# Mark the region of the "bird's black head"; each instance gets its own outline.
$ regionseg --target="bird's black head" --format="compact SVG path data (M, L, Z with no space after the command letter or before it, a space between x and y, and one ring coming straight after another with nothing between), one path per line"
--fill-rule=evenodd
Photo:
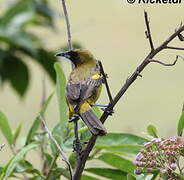
M92 54L87 50L73 49L75 50L72 50L64 52L60 52L55 55L58 56L62 56L70 60L74 63L75 66L86 63L87 62L94 61L94 58Z

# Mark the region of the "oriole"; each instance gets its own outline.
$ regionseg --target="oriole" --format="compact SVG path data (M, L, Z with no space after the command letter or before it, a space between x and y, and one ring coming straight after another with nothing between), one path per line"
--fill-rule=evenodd
M88 127L92 134L97 135L103 135L107 133L106 129L102 123L98 118L92 109L92 105L96 102L100 95L102 86L103 77L101 76L100 69L98 62L90 52L86 50L75 49L73 50L56 54L56 56L63 56L71 60L74 65L74 68L71 73L66 87L66 98L69 109L69 118L71 119L75 119L76 115L80 117Z

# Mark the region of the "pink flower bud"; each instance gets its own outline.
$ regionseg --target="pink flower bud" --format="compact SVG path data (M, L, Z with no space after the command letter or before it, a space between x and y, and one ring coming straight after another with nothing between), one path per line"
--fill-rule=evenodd
M135 174L140 175L142 172L142 170L140 169L136 169L135 172Z
M167 173L167 169L163 168L161 168L160 171L162 174L166 174Z
M150 141L152 142L155 143L159 143L163 140L160 138L154 138Z
M178 165L174 162L170 164L169 167L174 170L175 170L177 166Z
M136 159L137 161L141 161L144 157L142 153L138 153L138 156L137 154Z
M150 142L146 142L145 144L144 142L144 147L149 147L153 144Z

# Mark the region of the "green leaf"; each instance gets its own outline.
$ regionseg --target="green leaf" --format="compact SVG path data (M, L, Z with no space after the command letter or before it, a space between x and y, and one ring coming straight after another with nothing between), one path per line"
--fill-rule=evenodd
M178 125L177 132L178 130L178 136L182 136L183 131L184 127L184 104L183 106L182 113L179 120Z
M38 117L36 117L28 133L26 140L26 145L30 143L32 140L36 132L40 126L41 122L40 118ZM54 93L52 93L47 99L42 107L42 108L39 114L42 116L44 116L45 112L46 111L49 104L52 98Z
M13 144L14 140L12 131L7 118L6 118L5 114L0 111L0 129L4 136L8 142L10 146Z
M36 57L32 59L37 61L36 62L40 64L49 75L51 79L55 84L56 81L56 74L54 68L54 64L57 60L55 56L54 57L54 53L50 52L49 51L42 48L39 48L37 51L37 56L34 56Z
M54 94L54 91L53 94L52 92L46 100L41 109L40 114L41 116L45 116L44 115L48 107L48 105L49 105L52 98Z
M14 169L14 173L23 173L24 172L29 173L33 175L36 174L36 175L40 175L40 172L36 169L34 169L33 165L29 162L25 160L21 160L16 166L15 171Z
M19 136L21 131L22 125L20 124L16 130L14 134L14 139L13 137L14 141L13 143L16 144L16 141Z
M39 17L37 18L39 22L40 19L42 21L40 22L43 26L45 24L50 26L54 26L53 22L54 18L56 15L55 11L48 7L50 6L46 4L48 3L43 3L43 0L42 3L38 2L35 1L34 4L35 8L37 12L37 14Z
M147 128L147 131L149 135L154 137L158 138L157 134L157 130L155 126L151 125L150 124Z
M62 176L67 177L65 178L70 179L70 176L68 170L67 170L63 168L55 168L57 169L53 169L48 179L49 180L54 180L58 179Z
M112 166L113 167L114 167L126 173L133 173L135 168L137 167L131 162L131 161L117 155L110 153L106 153L102 154L102 155L98 157L98 159Z
M102 113L99 107L95 106L93 106L93 109L99 119L101 117Z
M27 136L25 145L28 145L32 140L33 142L33 138L36 132L40 126L41 122L40 118L38 117L37 116L33 123L29 131Z
M127 180L136 180L135 176L131 174L128 174L127 176Z
M36 176L30 179L31 180L45 180L45 178L41 176Z
M137 180L154 180L155 179L153 174L142 174L140 175L135 175L136 179Z
M81 180L101 180L90 176L84 175L82 175Z
M117 169L103 168L89 168L85 169L85 171L98 175L104 177L114 180L127 180L127 173L123 172L122 171Z
M129 154L137 154L139 150L145 142L149 141L144 138L134 135L130 134L116 133L109 133L105 136L102 136L98 138L96 143L95 146L96 149L104 149L113 152Z
M5 77L2 78L7 79L10 81L11 85L16 91L19 95L23 96L25 93L28 87L29 79L29 72L26 64L23 63L21 59L11 55L7 55L2 64L2 68L1 75Z
M61 131L65 131L66 124L68 120L67 111L67 106L65 96L66 80L65 75L59 63L58 62L54 64L54 66L57 76L57 93L59 105L60 117L60 122L63 126L63 130ZM61 133L64 134L64 133L65 132Z
M34 13L34 8L32 2L28 0L23 1L21 0L20 0L15 3L8 9L2 19L1 24L3 24L5 26L10 26L9 28L15 31L17 28L21 27L29 22L31 22L33 20L35 12Z
M9 162L5 167L4 172L4 178L7 179L11 174L19 162L23 159L27 152L34 148L35 148L39 145L34 143L32 144L30 144L22 148Z
M179 178L180 180L184 180L184 176L177 173L175 173Z

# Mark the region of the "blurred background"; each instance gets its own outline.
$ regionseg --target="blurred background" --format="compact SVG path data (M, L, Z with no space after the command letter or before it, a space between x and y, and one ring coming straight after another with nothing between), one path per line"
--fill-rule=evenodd
M61 1L57 0L53 1L33 1L35 6L29 4L29 1L1 0L0 34L0 74L1 78L0 95L0 110L5 113L9 120L12 128L16 127L21 123L23 127L22 135L26 134L28 128L39 111L43 92L43 77L45 80L47 97L55 90L54 78L55 80L55 74L52 65L56 60L53 55L58 51L66 49L67 42L65 21L63 15ZM111 88L112 94L115 95L127 78L143 60L150 50L149 43L145 36L144 9L148 12L150 19L153 41L156 46L165 40L180 24L184 19L183 4L158 5L158 4L151 5L129 4L123 0L98 0L88 1L80 0L76 1L68 0L67 3L72 33L72 39L77 45L89 50L94 54L96 58L102 61L105 71L110 76L108 80ZM107 120L106 125L109 132L124 132L138 134L144 136L144 132L149 124L153 124L157 126L159 136L166 137L176 135L176 123L179 118L184 100L184 85L183 81L184 71L184 62L178 61L175 67L164 67L158 64L151 64L144 70L142 78L138 78L119 102L115 108L115 113ZM56 98L54 97L47 111L46 116L49 128L52 128L59 120L58 106ZM184 51L166 50L161 53L155 59L161 60L167 63L173 62L176 55L184 56ZM60 60L67 77L71 69L70 62L61 58ZM105 90L98 103L109 103ZM183 47L183 43L176 40L172 45ZM17 8L12 9L15 2L21 2ZM0 143L5 143L4 138L0 135ZM46 3L43 8L40 3ZM1 160L5 162L8 157Z

